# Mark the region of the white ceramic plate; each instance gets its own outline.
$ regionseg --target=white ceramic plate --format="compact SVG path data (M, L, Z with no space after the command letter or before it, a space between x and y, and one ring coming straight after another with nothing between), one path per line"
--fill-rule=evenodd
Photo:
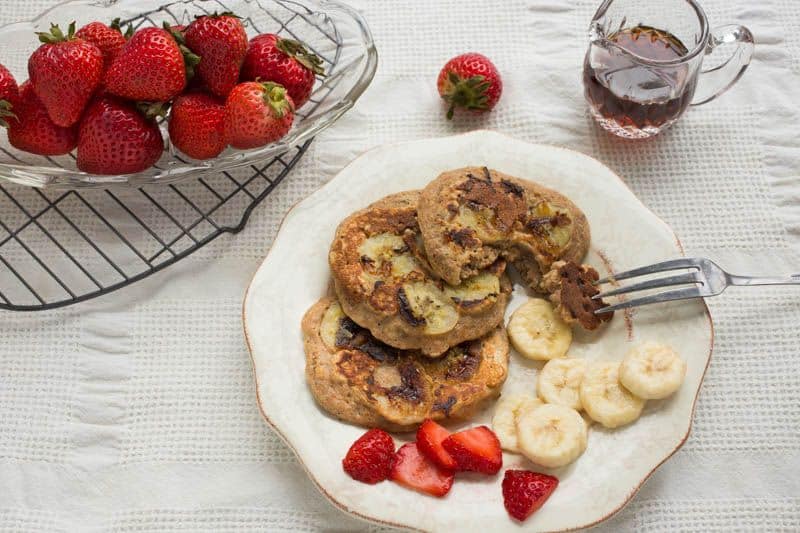
M565 193L586 213L592 230L592 246L587 260L603 274L612 269L622 270L683 255L681 246L671 229L644 206L611 170L588 156L562 148L529 144L492 132L480 131L462 135L381 147L359 157L330 182L293 208L287 215L270 252L253 279L244 301L244 326L253 361L259 405L267 422L285 439L321 491L342 510L376 522L425 530L448 531L515 531L521 527L505 514L500 487L502 473L494 477L460 476L445 499L430 498L387 481L374 487L351 480L343 471L340 463L349 446L365 430L333 419L317 406L305 383L300 321L307 308L326 293L329 280L327 251L337 225L346 215L392 192L421 188L443 170L470 165L484 165L520 177L534 180ZM649 403L641 419L625 428L611 431L591 427L587 451L572 465L553 471L561 483L547 503L523 524L526 531L563 530L588 526L608 518L628 502L650 474L682 445L689 433L696 398L710 357L713 340L712 322L703 301L687 301L642 308L626 315L618 312L609 327L594 335L577 335L569 353L579 358L620 360L632 343L651 339L671 344L689 364L685 384L671 399ZM508 379L502 391L535 391L535 376L540 365L529 363L512 352ZM504 454L504 467L537 469L518 455ZM507 316L528 297L517 285ZM491 424L491 407L469 424Z

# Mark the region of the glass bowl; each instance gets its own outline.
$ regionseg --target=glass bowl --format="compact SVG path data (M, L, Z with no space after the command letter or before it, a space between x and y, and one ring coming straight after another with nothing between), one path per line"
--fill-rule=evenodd
M160 126L165 142L164 153L156 165L141 173L124 175L102 176L87 174L77 169L74 153L52 157L39 156L18 150L9 144L5 135L0 133L0 179L31 186L61 188L105 187L120 185L138 186L154 183L168 183L266 161L306 141L334 122L351 108L372 80L377 66L377 54L371 34L363 18L352 8L332 0L134 0L70 0L47 10L31 21L15 23L0 27L0 62L10 70L20 84L27 79L27 59L39 44L34 32L48 31L51 22L65 26L74 20L78 27L95 20L108 22L119 16L124 26L131 23L135 29L150 26L161 26L164 21L173 24L188 24L197 15L230 11L240 16L250 37L262 33L274 33L303 42L323 60L326 76L318 78L310 100L297 110L292 130L279 141L256 149L243 151L228 148L216 158L204 161L194 160L181 153L169 142L164 120Z

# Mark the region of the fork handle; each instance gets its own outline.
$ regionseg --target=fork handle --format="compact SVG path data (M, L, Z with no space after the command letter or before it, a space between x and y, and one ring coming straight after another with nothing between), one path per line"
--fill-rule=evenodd
M800 285L800 274L795 274L784 277L755 277L734 275L728 274L728 281L729 285L741 286L760 285Z

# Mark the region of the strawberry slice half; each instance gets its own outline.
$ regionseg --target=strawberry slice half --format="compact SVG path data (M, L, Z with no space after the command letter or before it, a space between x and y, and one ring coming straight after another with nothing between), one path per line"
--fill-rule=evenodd
M524 470L506 470L502 485L502 490L505 507L510 516L519 521L523 521L540 508L548 499L558 485L559 481L556 477L536 472Z
M453 471L457 469L457 464L455 460L442 446L442 442L452 434L449 431L437 423L430 419L426 419L419 427L416 436L418 449L429 459L442 468Z
M454 473L440 467L420 452L416 442L412 442L404 445L398 449L394 459L394 463L389 477L394 481L408 488L439 497L446 495L451 489L454 479Z
M353 443L342 462L344 471L354 479L369 484L374 484L387 479L391 470L395 451L394 441L388 433L380 429L371 429Z
M478 426L451 435L441 443L444 448L457 463L457 469L461 471L473 471L491 475L497 474L502 466L502 453L500 443L495 434L487 426Z

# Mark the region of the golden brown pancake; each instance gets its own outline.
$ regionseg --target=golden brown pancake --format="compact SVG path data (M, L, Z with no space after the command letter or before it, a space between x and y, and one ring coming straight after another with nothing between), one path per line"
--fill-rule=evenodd
M480 339L468 341L450 349L439 359L431 359L414 350L403 351L382 343L346 316L338 302L333 297L325 297L312 306L303 317L302 328L306 357L306 378L313 395L320 406L336 418L364 427L378 427L391 431L411 431L426 418L440 419L464 419L470 417L488 400L496 397L507 376L509 347L505 331L499 326Z
M378 339L394 348L419 350L426 355L436 357L446 352L451 346L483 336L497 327L502 321L512 287L505 273L505 261L501 259L485 263L457 287L448 286L433 271L427 259L417 218L418 191L409 191L388 196L346 218L339 226L329 252L329 261L337 296L346 314L359 325L369 330Z
M558 260L580 262L587 252L590 240L589 226L585 216L579 208L563 195L533 182L513 177L485 167L467 167L442 173L421 192L418 208L418 218L430 267L439 276L451 285L457 285L498 260L505 259L512 263L532 289L537 290L542 275L550 270L552 263Z

